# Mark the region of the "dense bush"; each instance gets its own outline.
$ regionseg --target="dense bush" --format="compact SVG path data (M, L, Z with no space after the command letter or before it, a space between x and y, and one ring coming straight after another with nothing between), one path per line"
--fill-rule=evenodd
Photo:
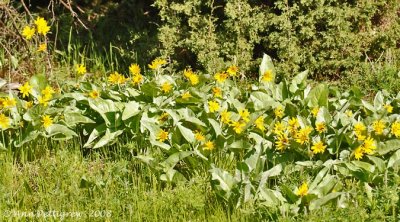
M267 52L279 61L278 71L282 74L289 75L303 69L311 70L315 78L335 79L340 78L345 74L364 71L358 68L367 60L377 60L386 51L390 49L398 56L400 39L400 29L398 16L400 8L400 3L395 0L386 1L382 0L372 1L365 0L355 1L337 0L321 1L311 0L295 1L279 0L272 3L264 3L264 1L245 0L219 1L209 0L205 1L193 0L186 1L172 0L156 0L154 5L160 9L162 24L159 29L159 39L163 46L163 52L178 58L182 56L181 51L195 58L195 61L208 71L213 72L220 70L223 60L237 64L244 70L250 70L255 64L250 62L251 58L260 57L261 52Z

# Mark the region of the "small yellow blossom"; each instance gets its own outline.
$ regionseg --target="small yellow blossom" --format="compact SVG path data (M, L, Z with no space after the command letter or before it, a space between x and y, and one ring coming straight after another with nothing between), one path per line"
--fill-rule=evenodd
M295 138L296 142L297 142L303 145L304 144L310 143L309 142L309 136L312 131L312 127L308 126L305 126L307 127L301 129L295 134Z
M22 97L24 98L30 96L28 95L32 93L32 86L28 83L30 82L25 82L25 84L24 85L19 87L20 93L22 93Z
M168 139L169 133L167 131L161 130L158 134L157 139L159 140L157 141L163 142Z
M42 106L47 107L48 106L48 102L49 102L48 98L47 98L43 96L39 96L38 99L39 104L44 105Z
M274 109L274 113L277 118L282 118L284 114L284 112L283 107L280 106Z
M149 68L153 70L156 70L160 68L164 65L167 64L167 61L163 59L157 58L156 59L152 61L152 63L148 65Z
M237 66L233 65L231 66L227 69L227 73L231 76L236 76L239 69Z
M125 76L122 75L117 72L115 72L111 74L110 75L108 78L108 82L112 83L113 84L124 84L126 81L127 80Z
M384 107L388 113L392 113L393 111L393 106L389 105L391 104L387 104L385 105L384 106Z
M353 112L351 110L347 110L345 113L348 117L352 117L353 116Z
M212 141L208 141L204 144L204 148L202 149L207 150L209 150L210 151L214 149L215 147L213 142Z
M282 151L287 147L289 146L289 139L287 135L283 133L281 133L277 135L275 144L277 148L276 149L280 151Z
M141 70L138 64L132 64L129 66L129 70L133 76L138 75L140 75Z
M273 132L277 135L283 134L283 133L286 128L286 126L282 123L284 122L276 122L274 125L274 127Z
M186 92L182 94L182 99L186 100L192 97L193 96L189 93L191 92Z
M242 120L247 123L248 122L251 120L249 118L250 114L247 109L241 109L240 111L239 109L239 114Z
M377 120L373 122L372 127L375 132L376 135L382 135L385 128L386 127L384 121L382 120Z
M305 181L298 189L297 193L296 193L297 195L302 197L308 194L308 185Z
M289 127L288 125L289 132L292 134L295 134L297 130L300 126L299 122L297 117L292 117L288 122Z
M10 125L10 118L6 116L2 113L0 115L0 128L1 126L2 130L7 129Z
M93 99L95 99L99 97L99 92L96 90L91 90L93 91L89 92L89 96Z
M261 116L259 117L255 120L255 124L257 128L263 132L265 129L264 122L264 118L265 117Z
M264 82L272 82L273 80L273 75L272 70L267 70L263 73L261 81L262 80Z
M205 139L204 135L201 133L203 132L197 131L195 133L195 139L198 141L204 141Z
M398 121L397 121L393 123L391 127L391 133L397 137L397 138L400 137L400 122Z
M362 145L360 146L359 147L355 149L354 154L355 159L359 160L360 158L361 160L364 154L364 149Z
M212 114L213 113L219 110L220 108L219 103L216 101L208 101L209 110Z
M167 119L168 121L169 114L165 112L163 112L158 119L159 123L161 124L165 122Z
M53 119L48 115L44 115L42 118L42 122L44 127L46 128L50 127L53 123Z
M313 116L313 117L317 117L318 114L320 109L319 107L314 107L311 112Z
M172 89L172 84L168 82L164 82L161 86L161 90L165 93L169 93Z
M15 98L9 97L8 97L4 99L3 100L2 102L4 107L7 108L11 108L15 106L16 106L16 102Z
M363 148L364 152L368 154L372 154L373 152L376 148L376 143L374 139L370 137L369 137L364 141Z
M243 129L245 126L246 125L245 122L241 121L237 121L235 122L234 122L230 125L232 126L234 131L238 134L241 134L243 131Z
M35 28L32 28L28 26L25 26L22 32L22 36L26 38L25 39L29 40L34 36L35 32Z
M37 50L39 52L43 52L47 50L47 44L45 43L41 43L43 44L40 44Z
M76 71L78 75L82 75L88 72L87 71L87 70L84 64L77 64L76 67Z
M313 144L313 147L312 145L311 149L314 154L320 153L323 153L325 151L326 147L326 145L324 145L322 141L320 141L318 142Z
M226 110L225 110L221 112L221 122L225 124L230 124L231 121L230 116L231 118L231 113Z
M327 131L327 126L326 128L325 122L317 122L316 125L316 131L319 133L323 133Z
M41 92L43 96L46 100L50 100L55 92L53 88L50 86L46 86L46 88L41 91Z
M212 88L212 90L214 97L218 98L222 98L222 92L221 88L217 87L213 87L215 88Z
M224 83L227 78L228 78L228 74L224 72L219 72L221 73L217 73L214 75L214 79L219 83Z
M132 79L132 84L134 85L138 85L142 83L144 79L142 75L141 74L137 74L133 76Z
M35 23L37 30L38 33L44 35L45 35L49 32L50 28L47 23L47 22L44 18L40 17L39 17L35 20L34 24Z

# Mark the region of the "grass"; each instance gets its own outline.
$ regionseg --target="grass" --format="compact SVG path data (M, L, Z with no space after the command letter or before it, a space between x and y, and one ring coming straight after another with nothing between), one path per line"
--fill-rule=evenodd
M283 212L282 210L265 206L248 204L237 209L229 209L220 201L216 197L211 189L208 177L200 173L194 176L190 181L172 185L162 182L157 174L146 166L125 155L112 155L111 151L107 152L93 152L84 156L77 144L71 142L59 143L50 143L51 149L43 149L42 144L33 145L24 149L30 149L38 155L30 157L25 153L16 158L15 153L8 151L0 153L0 221L24 221L33 216L28 213L39 213L46 212L53 215L50 219L54 221L60 221L63 212L65 221L259 221L263 220L284 221L397 221L396 208L392 199L398 191L397 186L376 189L374 196L374 202L369 202L362 187L355 184L349 184L349 190L356 195L354 201L348 203L345 209L327 206L320 210L297 215ZM42 214L33 220L37 221L49 221L49 216ZM305 177L308 172L303 172L299 177ZM385 215L393 210L391 217ZM292 183L297 179L293 178L288 184Z

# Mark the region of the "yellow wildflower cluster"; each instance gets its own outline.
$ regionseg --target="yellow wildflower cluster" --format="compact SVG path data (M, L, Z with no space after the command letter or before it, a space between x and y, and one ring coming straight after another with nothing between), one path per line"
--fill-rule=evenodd
M317 141L319 142L314 143L312 147L311 148L312 152L315 154L322 153L324 152L327 146L325 145L324 144L322 141Z
M5 115L6 114L1 113L0 116L0 126L2 130L3 130L7 129L10 125L10 118Z
M37 31L37 33L42 35L44 36L50 31L50 27L48 26L47 22L44 18L40 17L39 17L34 21L35 27L27 26L24 27L22 32L22 36L26 38L25 39L29 40L34 36L36 31Z
M220 73L216 73L214 76L214 78L217 82L218 83L224 83L229 76L228 75L226 72L218 72Z
M373 138L369 137L368 138L364 140L363 144L360 145L360 146L355 149L354 154L355 159L357 159L358 160L362 158L364 154L372 154L376 148L376 142Z
M308 126L305 127L301 129L295 134L295 138L296 142L297 142L302 145L310 143L309 142L309 136L313 129L312 127Z
M208 101L208 106L210 114L211 113L213 113L219 110L220 108L220 106L218 102L214 100L215 101Z
M43 127L46 128L51 127L49 126L53 125L53 119L48 115L44 115L42 118Z
M143 81L144 79L142 75L141 74L141 70L138 64L131 64L129 68L129 70L132 75L132 84L135 85L140 85Z
M239 70L239 68L237 66L233 65L229 67L226 72L231 76L235 77L235 75L236 77Z
M283 107L279 106L274 109L274 113L277 118L282 118L284 114L284 112Z
M386 126L385 127L385 122L382 120L377 120L373 122L372 127L376 135L382 135L384 130Z
M363 141L366 137L365 135L366 131L366 126L361 122L357 122L354 126L353 131L355 135L359 141Z
M22 98L28 97L32 92L32 86L28 83L30 82L26 82L25 84L19 87L19 90L22 95Z
M127 80L125 76L115 71L114 73L110 74L110 76L108 78L108 82L112 84L124 84L126 81Z
M191 85L197 85L199 82L199 76L196 74L190 69L185 69L184 72L184 76L190 81Z
M153 70L157 70L163 66L163 65L167 64L167 61L163 59L157 58L156 59L152 61L152 63L148 65L149 68Z

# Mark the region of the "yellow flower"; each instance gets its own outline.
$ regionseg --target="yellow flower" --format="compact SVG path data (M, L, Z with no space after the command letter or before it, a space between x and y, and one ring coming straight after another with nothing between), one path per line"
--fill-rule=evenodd
M214 79L219 83L224 83L227 78L228 78L228 74L224 72L219 72L221 73L217 73L214 75Z
M222 92L221 88L217 87L216 87L212 88L212 89L214 97L218 98L222 98Z
M29 96L30 93L31 95L32 91L32 86L28 83L30 82L26 82L24 85L19 87L20 92L22 93L22 97L24 98Z
M400 122L398 121L397 121L393 123L391 127L391 133L397 137L397 138L400 137Z
M172 89L172 85L168 82L164 82L161 86L161 90L165 93L167 93L171 91Z
M152 63L148 65L150 69L155 70L156 70L163 66L163 65L167 64L166 60L158 58L156 58L156 59L152 61Z
M348 117L352 117L353 116L353 112L351 110L347 110L345 113Z
M191 74L193 75L189 76L189 79L191 83L191 85L197 85L199 82L199 76L195 74Z
M55 93L54 89L50 86L46 86L46 88L41 91L41 92L43 96L46 100L50 100L51 99L53 94Z
M274 125L274 127L273 132L277 135L283 134L283 130L284 131L286 127L283 123L284 122L276 122Z
M192 70L190 68L188 69L184 69L184 76L187 78L191 77L190 76L194 74Z
M326 145L324 145L322 141L320 141L318 142L313 144L313 147L312 145L311 149L314 154L320 153L323 153L325 151L326 147Z
M163 142L168 139L169 133L167 131L161 130L158 134L157 139L159 140L157 141Z
M241 109L243 110L239 110L239 114L244 121L245 123L246 121L246 123L250 121L249 118L250 114L247 109Z
M25 108L28 109L32 107L33 105L33 101L28 101L26 102L25 103Z
M129 72L130 70L131 74L135 76L136 75L140 75L141 70L138 64L131 64L129 67Z
M15 98L9 97L8 97L4 99L3 100L2 102L4 107L7 108L11 108L15 106L16 106L16 102Z
M368 154L372 154L373 152L376 148L375 140L373 138L369 137L364 141L363 148L364 152Z
M212 141L208 141L204 144L204 148L202 149L206 150L210 150L210 151L214 149L215 147L214 148L214 143Z
M295 193L299 196L304 196L308 194L308 185L305 181L298 189L297 193Z
M288 145L289 147L289 140L287 135L283 133L279 133L281 134L278 134L276 138L278 140L275 143L277 148L276 149L280 151L283 151Z
M132 77L132 83L135 85L139 85L142 81L143 83L143 79L144 79L142 75L141 74L137 74Z
M260 79L264 82L271 82L273 81L273 77L272 70L266 70L262 76L262 79Z
M274 113L277 118L282 118L284 114L283 108L280 106L274 109Z
M46 107L47 105L48 107L48 102L49 102L48 98L47 98L43 96L39 96L38 99L39 104L41 104Z
M366 138L365 135L363 135L366 130L366 126L361 122L357 122L354 126L353 130L354 132L354 133L359 141L363 141Z
M49 32L50 28L47 24L47 22L44 18L40 17L39 17L34 21L36 22L34 22L37 28L37 32L40 34L45 35Z
M236 121L238 122L234 122L231 124L233 127L234 131L238 134L242 133L243 131L243 127L244 129L245 123L242 121Z
M42 122L44 127L46 128L50 127L53 123L53 119L48 115L44 115L42 118Z
M392 113L393 112L393 108L390 104L386 104L384 107L387 111L388 113Z
M125 76L122 75L117 72L115 72L111 74L108 78L108 82L112 83L113 84L123 84L127 81L126 80Z
M84 64L77 64L76 67L76 71L78 75L82 75L88 72L87 71L87 70Z
M28 26L25 26L22 32L22 36L26 38L25 39L29 40L34 36L35 32L35 28L32 28Z
M289 124L288 128L291 134L295 134L297 130L300 126L298 119L299 118L293 117L288 121L288 126Z
M226 110L225 110L221 112L221 122L225 124L229 124L231 121L230 116L231 118L231 113Z
M204 135L201 133L203 132L197 131L195 133L195 139L198 141L204 141L205 139Z
M261 116L259 117L255 120L255 124L258 129L262 131L266 130L265 129L264 122L264 118L265 117Z
M378 121L374 121L372 125L373 129L374 130L376 135L382 135L385 128L385 124L384 121L380 120L376 120Z
M213 113L219 110L220 108L219 103L216 101L208 101L209 110L212 114Z
M89 96L93 99L95 99L99 97L99 92L96 90L91 90L93 91L89 92Z
M295 138L296 142L297 142L303 145L303 144L307 144L309 141L309 135L312 131L312 127L308 126L305 126L307 127L301 129L295 134Z
M43 52L47 50L47 44L45 43L41 43L43 44L40 44L37 51L39 52Z
M169 114L165 112L164 111L158 119L159 123L161 123L161 124L165 122L167 119L168 121Z
M231 76L236 76L239 69L237 66L233 65L231 66L227 69L227 73Z
M192 97L193 96L189 93L191 92L186 92L182 94L182 99L186 100Z
M361 160L364 154L364 149L362 145L360 146L359 147L355 149L354 154L355 159L359 160L360 158Z
M10 124L10 120L9 117L5 116L2 112L0 115L0 126L2 129L3 130L8 128Z
M318 133L323 133L327 131L327 126L326 128L325 122L317 122L316 125L316 131L318 131Z
M314 107L311 112L314 117L318 117L317 116L319 112L319 109L321 108L318 107Z

